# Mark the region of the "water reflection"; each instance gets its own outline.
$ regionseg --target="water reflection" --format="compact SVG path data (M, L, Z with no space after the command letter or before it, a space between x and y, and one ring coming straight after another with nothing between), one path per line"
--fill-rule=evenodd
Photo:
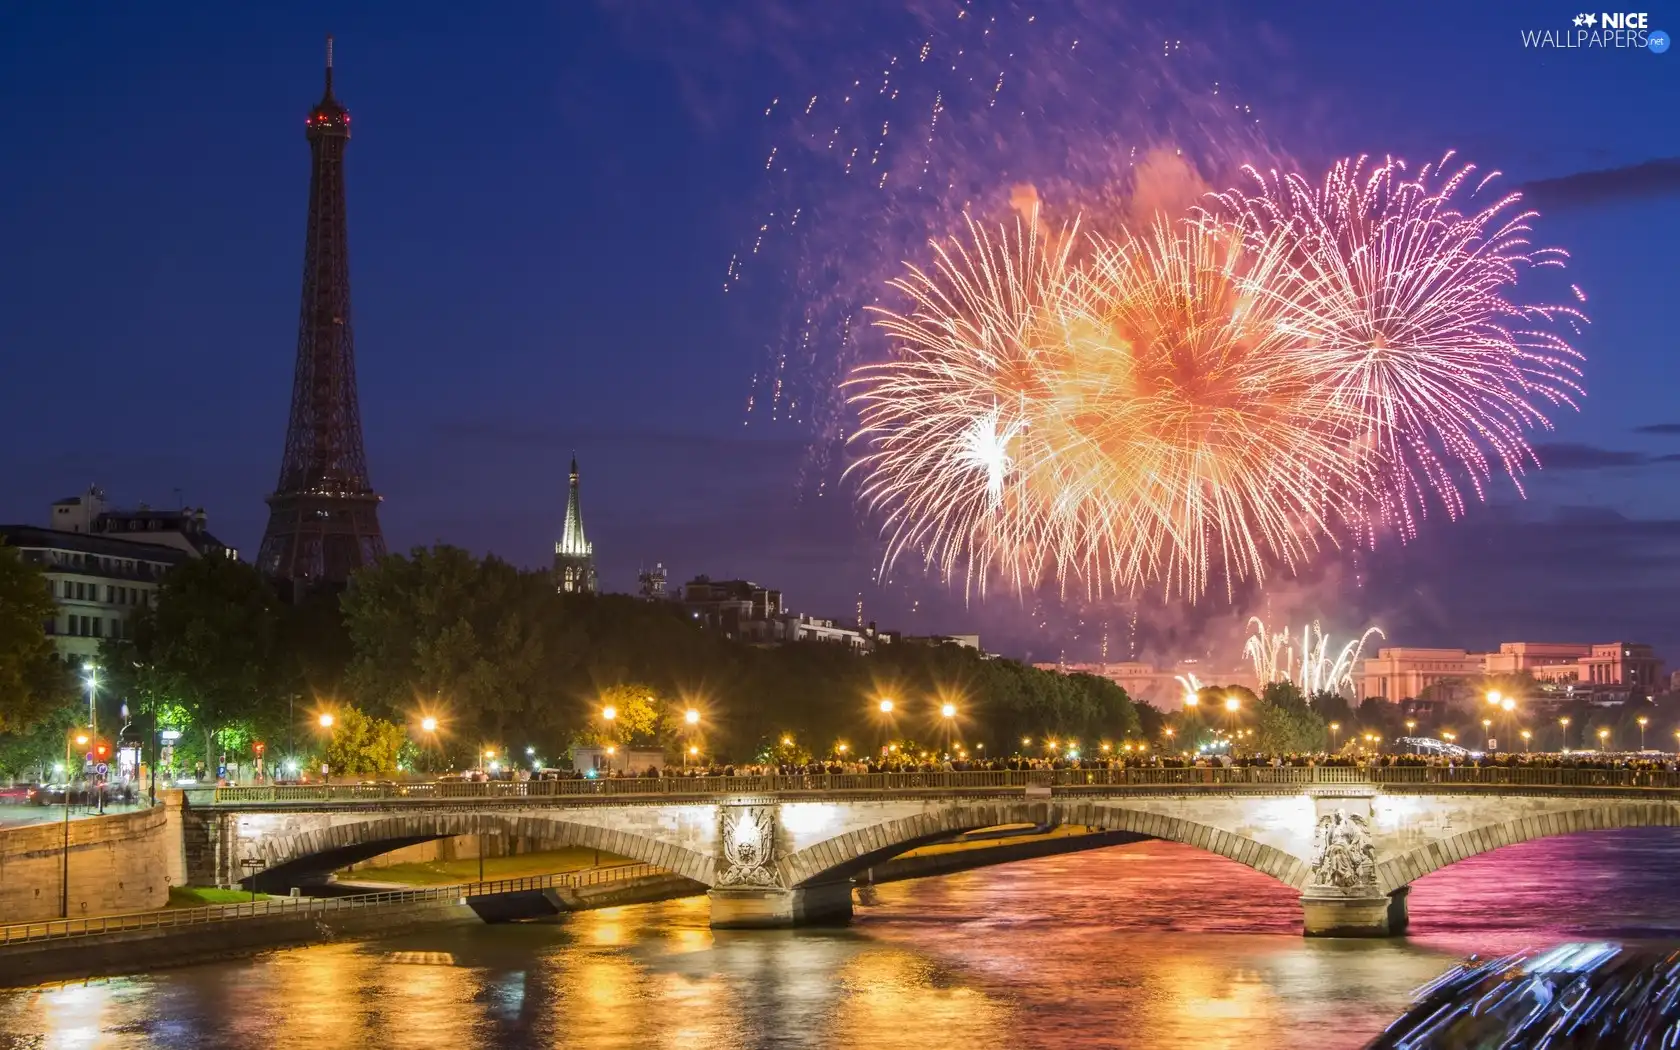
M304 1048L637 1047L1150 1047L1359 1046L1405 1007L1412 990L1472 951L1500 951L1578 935L1680 934L1680 907L1663 875L1680 859L1680 839L1659 829L1540 841L1477 857L1420 881L1411 898L1414 937L1400 941L1305 941L1294 893L1254 871L1187 847L1150 843L881 887L850 929L835 931L710 931L704 899L599 911L548 924L440 929L379 942L313 947L75 986L0 993L0 1048Z

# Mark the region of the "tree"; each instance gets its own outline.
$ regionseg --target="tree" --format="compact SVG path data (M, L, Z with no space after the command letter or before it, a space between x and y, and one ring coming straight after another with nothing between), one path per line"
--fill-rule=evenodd
M575 720L561 699L544 644L561 618L553 586L545 574L523 572L493 557L479 560L459 548L441 546L388 557L355 575L341 602L353 653L346 674L347 689L373 712L405 719L419 707L445 718L456 740L498 740L517 730L551 733Z
M160 582L155 608L141 610L135 624L134 663L138 663L142 689L151 689L154 696L175 700L187 708L203 741L206 767L213 770L216 760L215 736L274 712L292 680L291 670L276 645L280 616L276 596L254 567L239 562L215 557L188 561L170 570Z
M1254 750L1270 754L1322 751L1325 747L1328 737L1326 723L1304 704L1274 703L1263 698L1258 702L1255 720L1255 739Z
M576 738L578 742L593 745L612 745L624 747L648 747L664 743L660 738L675 728L669 713L656 696L652 687L641 684L619 684L601 691L595 715ZM608 721L603 713L610 708L615 716Z
M407 737L404 727L386 720L370 716L353 706L346 705L336 710L324 754L331 773L335 775L362 774L387 774L395 772Z
M71 670L58 658L44 627L56 614L49 583L37 566L23 560L18 551L0 544L0 733L23 733L49 716L74 696Z

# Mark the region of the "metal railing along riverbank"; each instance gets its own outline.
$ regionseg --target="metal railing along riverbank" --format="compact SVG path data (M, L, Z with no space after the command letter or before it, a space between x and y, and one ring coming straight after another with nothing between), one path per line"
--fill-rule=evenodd
M0 947L12 944L171 928L267 917L304 917L381 908L426 901L451 901L499 894L560 888L575 889L629 881L650 876L671 874L666 870L647 863L632 863L571 872L442 886L330 897L277 897L264 900L193 908L177 908L135 913L0 926Z
M1550 766L1485 767L1407 766L1369 767L1327 766L1139 767L1085 769L740 776L687 776L470 782L457 781L344 785L327 784L233 787L188 791L192 804L286 803L307 804L366 801L512 799L591 799L625 797L707 797L749 794L872 792L887 793L924 790L1004 790L1034 787L1207 788L1337 785L1399 785L1551 787L1680 788L1680 771Z

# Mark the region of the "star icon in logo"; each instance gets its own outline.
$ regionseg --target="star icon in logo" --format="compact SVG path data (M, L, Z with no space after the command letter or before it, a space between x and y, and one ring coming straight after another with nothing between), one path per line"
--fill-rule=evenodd
M1573 20L1573 24L1577 27L1583 26L1586 22L1587 18L1586 14L1577 14Z
M1590 28L1595 26L1597 22L1597 15L1588 12L1584 17L1587 26Z

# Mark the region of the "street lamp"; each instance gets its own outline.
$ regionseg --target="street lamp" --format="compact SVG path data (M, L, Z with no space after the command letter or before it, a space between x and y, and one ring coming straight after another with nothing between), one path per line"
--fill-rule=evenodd
M428 716L421 719L421 728L423 732L430 734L435 733L438 728L438 720L434 717Z
M97 736L97 717L95 700L98 683L98 668L96 664L88 663L85 667L84 681L88 692L89 720L89 733Z
M1491 706L1497 707L1501 705L1502 699L1502 694L1496 690L1491 690L1486 695L1486 702Z
M698 710L693 708L686 709L684 717L686 724L693 726L697 725L700 721L700 714Z
M1337 734L1339 733L1340 725L1338 721L1331 721L1328 726L1332 739L1332 751L1336 750L1336 744Z
M1240 698L1233 695L1226 698L1224 705L1227 712L1234 713L1238 711L1241 705Z
M318 715L317 724L322 730L326 732L330 742L331 732L336 720L334 715L329 712L324 712ZM321 769L323 780L330 782L330 765L323 754L323 760Z
M1567 730L1571 720L1568 716L1558 718L1560 729L1560 736L1561 740L1560 747L1563 752L1567 753L1568 749L1567 738Z
M878 711L883 715L891 715L894 710L894 702L889 698L881 698L878 703Z
M1600 750L1605 750L1607 746L1607 740L1611 731L1607 728L1601 728L1596 732L1600 742Z
M1493 739L1491 733L1492 719L1483 718L1482 722L1487 740L1488 750L1492 750Z
M954 704L948 702L941 704L940 712L942 717L946 719L950 719L955 717L957 710Z
M1640 730L1640 737L1641 751L1645 750L1645 729L1649 721L1648 717L1641 715L1636 720Z
M1529 744L1532 735L1530 731L1524 728L1519 734L1524 743L1524 748L1525 754L1529 749Z
M70 755L70 740L73 739L78 747L85 747L90 741L89 733L77 731L73 738L67 736L65 765L66 773L66 782L64 788L63 834L61 885L61 918L68 919L68 895L70 820L70 783L69 779Z

